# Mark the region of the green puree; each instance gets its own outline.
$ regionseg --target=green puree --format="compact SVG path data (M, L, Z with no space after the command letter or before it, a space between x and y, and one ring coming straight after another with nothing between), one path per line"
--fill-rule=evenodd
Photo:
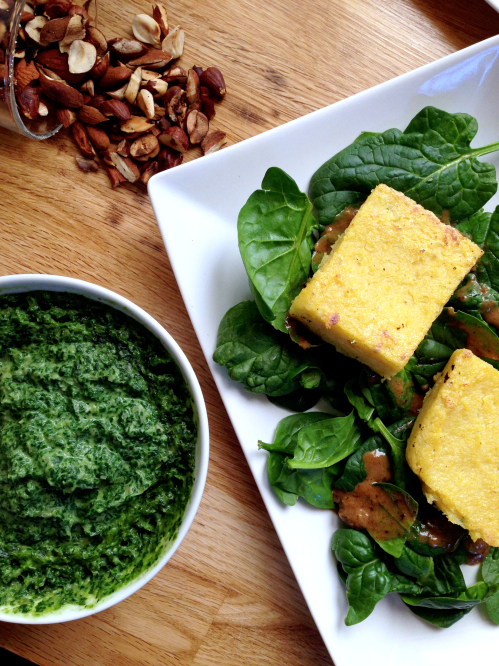
M90 607L152 566L177 532L192 489L197 430L193 416L190 393L177 366L158 340L137 322L113 309L79 296L45 292L0 296L0 603L22 613L43 613L71 603Z

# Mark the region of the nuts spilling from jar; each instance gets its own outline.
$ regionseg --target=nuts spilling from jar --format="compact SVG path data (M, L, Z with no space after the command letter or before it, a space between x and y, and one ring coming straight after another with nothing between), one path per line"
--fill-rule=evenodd
M181 164L185 154L192 146L199 146L203 154L215 152L226 144L226 133L211 127L216 103L224 99L226 91L223 75L216 67L203 68L195 66L186 71L175 61L183 55L185 32L180 25L170 27L166 8L160 3L153 5L152 16L138 13L131 26L133 37L118 37L108 41L100 29L91 23L88 11L90 0L80 7L69 0L28 0L23 7L15 54L14 81L19 114L29 121L38 121L54 114L65 129L70 127L80 153L76 158L77 167L86 172L93 172L104 166L113 188L125 182L146 184L152 175ZM14 0L0 0L0 66L6 62L9 18L14 8ZM0 79L0 99L5 92Z

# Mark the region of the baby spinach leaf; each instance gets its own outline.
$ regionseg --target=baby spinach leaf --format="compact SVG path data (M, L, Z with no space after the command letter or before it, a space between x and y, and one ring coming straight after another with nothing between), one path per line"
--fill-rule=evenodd
M484 213L479 224L475 223L475 227L473 233L474 240L484 249L484 254L477 264L476 271L476 277L479 283L485 285L499 292L499 205L486 222Z
M280 498L288 505L294 497L293 505L296 501L296 497L300 497L313 506L323 509L331 509L335 507L332 495L332 485L339 472L339 466L334 466L321 469L293 470L285 464L286 456L280 453L272 452L269 457L268 464L268 471L269 481ZM278 492L286 493L287 502Z
M271 396L267 395L268 400L273 404L284 409L295 412L304 412L315 406L321 397L321 391L317 389L306 389L301 387L290 393L280 396Z
M491 214L490 212L485 212L481 209L465 220L457 224L456 227L459 231L471 239L475 243L481 247L484 245L490 228Z
M434 558L435 571L435 575L438 581L438 586L440 590L446 590L439 593L446 594L458 595L465 592L466 588L466 584L460 567L453 553L449 553Z
M394 559L394 563L398 570L405 575L416 579L417 584L433 595L460 594L466 590L466 585L461 571L455 559L451 554L432 557L423 556L404 545L400 558Z
M466 113L451 114L433 107L426 107L420 111L403 132L397 129L391 129L375 136L364 136L335 155L316 172L311 180L310 197L318 213L318 221L323 227L346 206L366 197L379 183L384 183L402 192L440 217L445 209L454 221L464 220L478 211L496 193L497 185L494 165L478 161L478 157L499 149L499 144L495 143L481 148L472 149L470 144L478 129L477 121Z
M405 594L413 596L416 596L423 593L423 588L409 578L401 574L392 573L391 578L391 587L390 592L395 592L401 595Z
M401 536L386 540L379 540L375 539L379 546L386 552L396 558L401 556L404 546L416 517L418 510L418 503L406 492L402 489L390 483L377 483L376 485L384 489L390 498L392 505L383 505L383 510L397 526L397 530L401 532ZM404 501L409 509L409 513L405 516L404 520L400 520L400 510L399 499L396 495L402 495Z
M445 309L440 317L445 323L448 328L456 328L461 330L467 335L467 342L466 346L471 349L478 356L489 362L492 359L499 359L499 337L493 329L483 319L463 311L457 311L450 315Z
M461 619L471 611L473 607L457 610L453 609L447 610L438 610L422 607L416 607L409 605L410 610L419 617L440 628L447 628L451 626Z
M494 585L499 584L499 548L492 547L489 552L486 556L483 561L482 568L481 572L484 580L487 584Z
M287 332L285 322L291 302L299 292L309 276L310 265L313 243L312 232L317 225L312 213L312 206L306 194L301 192L293 179L280 169L272 167L266 173L262 183L262 189L253 193L240 211L238 219L238 233L239 247L257 305L264 319L283 332Z
M349 609L345 622L348 627L362 621L372 613L377 602L384 598L391 588L391 574L386 566L375 553L373 545L367 536L355 530L345 529L339 529L333 534L332 549L347 575L347 597L349 604Z
M275 451L292 456L298 443L298 435L301 429L309 425L322 421L331 419L331 415L319 412L309 412L311 413L297 414L286 417L280 421L277 427L273 444L267 444L261 441L258 442L259 449L264 449L270 452Z
M429 608L437 610L456 609L467 609L472 608L482 602L487 594L488 590L488 585L483 582L479 582L474 585L466 589L456 597L443 596L437 597L415 597L408 595L400 595L406 605Z
M350 492L354 490L356 485L366 479L367 474L363 460L363 455L369 451L377 449L383 451L386 455L390 455L390 450L383 437L378 434L372 436L365 441L354 454L349 457L346 463L344 471L342 475L335 483L335 487ZM408 417L388 427L388 429L392 434L404 437L409 434L415 421L415 417Z
M485 606L490 618L494 623L499 624L499 592L496 592L489 597L485 599Z
M292 468L307 469L314 469L328 467L352 454L360 444L361 433L359 427L356 425L354 411L349 416L332 418L308 425L301 429L298 435L298 443L294 451L294 457L287 460L288 466Z
M264 393L271 396L278 396L290 393L300 387L299 374L309 367L303 351L288 338L276 331L263 320L254 302L246 301L231 308L224 316L219 326L216 349L213 356L214 361L227 368L229 376L235 381L241 382L246 390L256 393Z
M359 377L354 377L345 384L344 391L347 398L350 403L355 409L359 417L368 424L372 419L375 409L367 400L360 386Z
M405 458L406 442L398 439L389 431L379 418L374 419L374 425L390 446L393 470L394 483L401 488L405 488L405 484L407 464Z

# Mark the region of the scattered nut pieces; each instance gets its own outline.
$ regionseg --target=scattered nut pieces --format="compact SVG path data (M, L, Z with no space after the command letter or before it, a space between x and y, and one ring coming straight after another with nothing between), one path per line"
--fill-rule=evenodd
M179 58L183 54L185 36L184 31L180 25L168 32L161 45L162 50L170 53L173 59Z
M136 39L144 43L152 45L156 47L160 47L161 29L158 23L151 17L145 14L140 14L135 16L132 23L132 30Z
M41 38L41 32L46 23L48 23L48 19L42 15L37 15L32 20L28 21L24 27L24 30L26 34L31 40L37 44L42 45L47 45L42 43Z
M138 106L144 114L148 119L153 119L155 114L155 108L153 95L147 90L141 89L137 96L136 102Z
M167 11L165 7L160 3L156 3L153 7L153 17L160 27L162 33L164 37L169 33Z
M68 55L68 64L70 73L79 74L89 72L93 67L97 58L97 52L95 46L91 43L80 40L76 40L71 43Z
M207 117L199 110L193 110L188 114L186 124L187 133L189 137L191 144L194 145L201 143L208 133L209 127L209 122Z
M99 165L94 159L90 159L76 154L76 161L77 165L82 171L89 172L97 172L99 169Z
M86 172L96 172L103 164L113 188L125 182L146 184L154 174L179 165L190 147L200 145L204 154L215 152L226 144L226 134L220 131L209 132L210 119L215 115L215 101L221 101L227 92L223 76L218 68L193 66L189 71L171 61L183 55L185 34L180 24L170 31L166 7L160 3L153 4L152 16L138 14L131 25L134 38L118 37L108 41L102 31L91 24L87 9L89 0L83 6L72 4L72 0L29 0L21 11L14 65L15 92L19 111L28 124L52 116L65 128L70 128L80 153L76 157L77 168ZM7 20L0 22L0 66L7 62L2 45L8 44ZM14 10L15 0L0 0L2 19Z
M221 149L225 145L227 141L225 133L220 131L215 131L210 133L205 137L201 143L201 148L204 155L208 155Z

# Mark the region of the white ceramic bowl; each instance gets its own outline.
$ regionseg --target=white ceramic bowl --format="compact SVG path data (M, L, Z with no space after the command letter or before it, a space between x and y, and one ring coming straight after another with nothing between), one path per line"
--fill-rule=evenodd
M125 599L143 586L159 572L176 551L190 527L200 503L207 475L209 454L209 444L208 421L204 399L196 376L189 362L180 347L165 329L146 312L128 300L109 290L94 284L76 279L47 275L12 275L0 277L0 295L42 290L75 293L113 307L131 317L143 325L158 338L178 365L188 386L194 402L194 410L198 425L198 438L196 452L195 477L190 500L185 510L182 523L175 539L167 547L163 555L155 566L144 572L124 587L103 599L92 608L84 608L76 606L66 606L56 611L39 616L33 616L0 611L0 621L24 624L49 624L79 619L96 613L108 608Z

